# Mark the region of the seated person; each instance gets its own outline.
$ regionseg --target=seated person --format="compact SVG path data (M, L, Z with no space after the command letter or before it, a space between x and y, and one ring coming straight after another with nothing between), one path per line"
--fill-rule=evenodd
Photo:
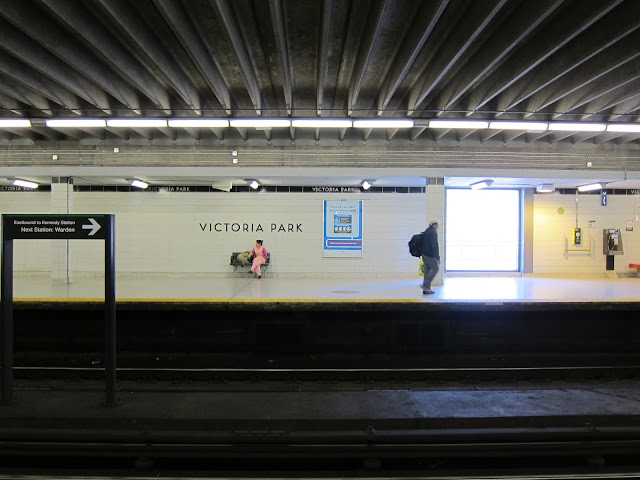
M252 251L253 262L251 269L249 273L255 273L260 280L261 276L261 270L260 266L266 262L267 256L268 254L266 249L263 245L263 240L256 240L256 244Z

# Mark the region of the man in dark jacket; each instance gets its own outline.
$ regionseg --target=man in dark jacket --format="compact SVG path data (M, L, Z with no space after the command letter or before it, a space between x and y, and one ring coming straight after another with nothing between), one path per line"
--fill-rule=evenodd
M424 232L422 250L422 258L424 265L424 278L422 288L424 294L431 294L435 293L431 288L431 283L439 269L440 260L438 239L437 234L437 230L439 226L439 221L436 219L432 219L429 224L429 226Z

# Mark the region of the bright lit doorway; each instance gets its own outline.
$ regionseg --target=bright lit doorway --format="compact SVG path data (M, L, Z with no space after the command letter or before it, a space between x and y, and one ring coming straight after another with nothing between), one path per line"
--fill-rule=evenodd
M446 190L445 267L447 272L515 272L520 270L520 255L521 209L520 190L511 189L489 190L476 190L451 188Z

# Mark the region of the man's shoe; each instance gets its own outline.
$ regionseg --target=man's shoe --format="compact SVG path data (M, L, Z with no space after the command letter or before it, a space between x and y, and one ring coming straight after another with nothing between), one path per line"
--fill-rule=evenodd
M423 289L423 294L434 294L435 292L433 290L429 289Z
M261 275L260 275L256 278L261 279Z

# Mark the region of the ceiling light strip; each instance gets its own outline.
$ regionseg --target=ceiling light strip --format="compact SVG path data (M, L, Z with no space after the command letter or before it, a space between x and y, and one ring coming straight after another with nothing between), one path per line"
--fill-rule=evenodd
M0 119L0 128L28 128L32 126L30 119Z
M104 119L94 119L87 118L83 119L49 119L44 121L47 127L54 128L102 128L106 127L107 123Z
M353 120L353 127L358 128L368 128L372 129L379 128L392 129L409 128L413 128L414 124L414 121L410 119L362 119L358 120Z
M132 118L130 119L106 119L107 126L112 127L144 128L160 128L167 127L167 119L136 119Z
M176 128L229 128L229 119L207 118L181 118L179 119L168 119L168 126Z
M390 129L413 128L416 123L411 119L359 119L353 120L341 118L299 118L295 119L279 118L113 118L104 119L96 118L60 118L43 120L46 126L52 128L102 128L106 127L127 128L162 128L166 127L181 128L259 128L257 129L294 127L301 128L345 128ZM418 120L416 124L427 126L434 129L460 129L473 130L477 129L518 130L534 132L553 131L582 132L599 132L640 133L640 123L547 122L532 122L513 120L478 120L432 119L430 120ZM43 119L0 118L0 128L29 128L42 123Z

